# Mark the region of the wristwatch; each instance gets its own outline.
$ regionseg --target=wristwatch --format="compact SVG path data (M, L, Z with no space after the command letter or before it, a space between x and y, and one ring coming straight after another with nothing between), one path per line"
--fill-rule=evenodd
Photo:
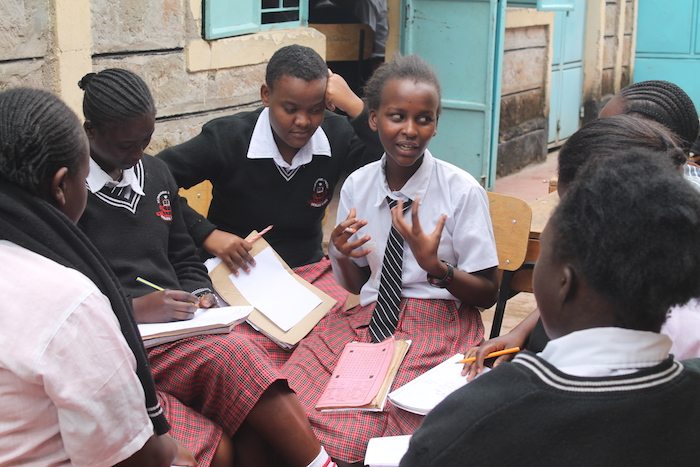
M447 267L447 271L443 277L439 277L432 275L429 272L427 275L427 280L430 285L434 287L440 288L444 288L448 287L452 280L454 276L454 266L451 264L443 260L441 260Z

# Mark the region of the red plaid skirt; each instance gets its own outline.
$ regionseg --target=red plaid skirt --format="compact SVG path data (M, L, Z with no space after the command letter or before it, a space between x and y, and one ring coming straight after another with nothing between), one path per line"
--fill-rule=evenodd
M305 408L317 437L332 457L349 462L356 462L363 459L368 441L373 437L411 434L419 425L424 417L398 409L388 402L384 412L317 412L314 407L327 382L346 343L353 341L371 342L368 327L375 304L365 305L327 315L299 345L282 369L292 389L296 392ZM401 303L402 311L395 334L396 339L411 339L412 343L392 386L392 390L401 386L458 352L462 352L481 341L484 330L479 311L471 306L458 309L454 301L429 299L403 299Z
M203 452L214 437L208 433L215 429L205 426L202 420L195 420L198 414L205 417L219 430L214 451L218 444L221 428L229 437L233 436L263 393L276 381L282 379L278 370L271 367L268 356L243 336L233 332L228 334L197 336L154 347L148 350L150 364L157 388L168 403L166 414L173 428L173 436L194 452ZM202 466L209 463L201 461Z
M330 313L340 310L344 305L349 294L345 289L336 282L331 267L330 259L324 258L321 261L295 268L294 272L310 283L317 287L337 301L335 306ZM235 332L244 335L251 341L268 354L273 367L279 369L286 363L293 350L285 350L246 323L244 323L236 327Z

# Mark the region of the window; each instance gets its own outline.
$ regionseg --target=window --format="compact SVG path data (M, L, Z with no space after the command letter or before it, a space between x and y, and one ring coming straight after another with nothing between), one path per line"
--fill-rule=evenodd
M203 37L208 40L234 36L272 29L294 27L308 24L308 0L203 0Z
M519 7L536 8L541 11L553 11L572 10L574 7L573 0L507 0L507 6Z

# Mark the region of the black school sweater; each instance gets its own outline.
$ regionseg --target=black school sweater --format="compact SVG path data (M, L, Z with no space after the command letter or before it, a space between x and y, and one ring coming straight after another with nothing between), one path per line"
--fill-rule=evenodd
M141 162L134 167L137 178L141 181L144 193L142 197L133 192L130 198L124 200L105 186L99 192L101 196L88 192L88 201L86 209L78 224L104 256L128 295L135 298L151 293L153 289L135 280L139 276L167 289L183 290L199 294L210 291L211 285L207 272L196 252L196 248L186 229L180 206L176 200L178 188L166 165L161 161L150 156L144 156Z
M206 219L193 210L183 206L188 228L198 246L216 228L244 237L255 229L260 230L271 224L275 227L264 237L290 266L294 267L319 261L322 257L322 220L337 184L341 177L370 162L379 159L383 152L376 134L369 129L366 112L352 121L328 111L321 126L330 141L332 157L314 156L311 162L302 166L289 181L282 177L273 159L250 159L246 157L254 127L261 112L263 108L215 119L205 124L200 134L191 140L163 151L156 156L167 163L179 186L187 188L208 179L213 184L213 199Z
M564 374L531 352L523 352L510 363L505 363L453 393L433 410L413 436L407 453L401 461L401 467L421 466L695 466L700 461L700 373L698 359L680 363L669 358L658 365L627 375L611 377L576 377Z

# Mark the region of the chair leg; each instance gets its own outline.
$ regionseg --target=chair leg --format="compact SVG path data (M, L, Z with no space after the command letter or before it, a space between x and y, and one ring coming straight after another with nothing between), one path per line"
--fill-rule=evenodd
M494 314L491 330L489 339L492 339L500 335L500 333L507 301L512 295L510 287L511 280L514 274L514 271L503 271L500 287L499 289L496 307Z

